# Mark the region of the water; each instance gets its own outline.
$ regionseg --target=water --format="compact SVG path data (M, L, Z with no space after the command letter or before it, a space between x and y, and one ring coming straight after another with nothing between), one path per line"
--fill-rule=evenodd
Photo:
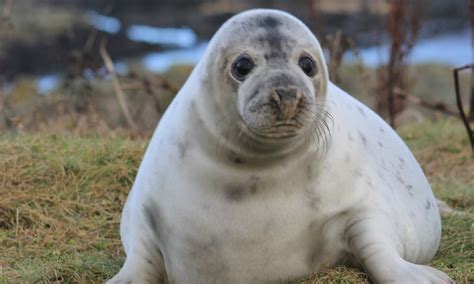
M121 61L117 61L119 62L114 62L114 67L115 71L118 75L123 76L127 74L128 74L128 67L126 63Z
M415 45L408 59L410 63L436 63L445 64L453 66L459 66L467 64L471 62L471 44L470 33L467 29L457 33L443 34L429 39L419 40ZM360 51L360 56L364 64L371 67L376 67L387 62L389 51L389 46L387 44L363 49ZM344 57L345 62L354 62L357 60L352 53L347 53Z
M165 71L174 65L179 64L193 65L197 63L204 53L208 45L208 42L203 42L194 47L190 48L174 50L162 52L151 53L147 55L143 58L142 63L146 69L150 71L160 73Z
M102 15L94 11L90 11L86 12L85 17L86 22L98 30L109 33L110 34L115 34L119 32L121 28L121 22L116 18Z
M197 37L193 30L189 28L162 28L140 25L132 25L127 30L127 37L133 41L144 42L152 44L168 45L175 46L181 48L189 48L194 46L197 41Z
M36 88L38 93L42 95L45 95L51 92L57 88L60 82L60 77L57 75L53 74L49 74L38 78L36 81Z

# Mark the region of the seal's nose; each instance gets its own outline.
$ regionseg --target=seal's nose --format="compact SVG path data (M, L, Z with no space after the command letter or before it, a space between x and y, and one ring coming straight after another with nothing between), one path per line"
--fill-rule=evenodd
M275 91L281 101L288 100L292 100L296 98L296 96L297 90L294 88L286 89L280 88L276 88Z
M299 105L302 97L302 94L295 88L275 88L272 95L272 100L276 103L281 113L283 120L288 120L293 118L297 114Z

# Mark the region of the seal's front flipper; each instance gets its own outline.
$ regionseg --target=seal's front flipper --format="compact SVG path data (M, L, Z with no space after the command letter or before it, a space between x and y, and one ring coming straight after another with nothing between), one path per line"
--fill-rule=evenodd
M382 218L362 214L355 216L348 221L345 232L345 236L352 251L371 278L376 283L456 283L443 272L427 266L415 264L404 260L397 250L397 243L399 243L396 232L388 230L391 226L387 226L386 222Z
M139 284L143 283L158 284L163 284L168 283L165 270L163 258L161 256L155 257L142 257L143 254L139 255L135 254L135 258L134 255L128 256L126 261L119 273L107 282L107 284Z

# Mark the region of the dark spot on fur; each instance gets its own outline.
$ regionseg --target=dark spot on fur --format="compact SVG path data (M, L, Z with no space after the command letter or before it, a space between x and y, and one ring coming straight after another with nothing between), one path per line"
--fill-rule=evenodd
M276 58L286 58L287 56L288 55L284 52L280 52L272 51L273 52L266 53L265 52L264 57L266 61L270 61Z
M243 164L244 162L241 158L237 156L237 154L231 151L231 152L228 153L228 156L229 160L235 164Z
M403 185L406 185L405 181L403 180L398 171L397 170L396 177L397 181Z
M215 236L205 236L197 234L185 236L185 242L188 246L189 257L185 259L183 265L187 266L192 264L200 275L204 273L211 279L218 279L222 280L222 283L226 283L226 274L229 269L228 265L222 254L223 241ZM197 258L200 261L196 262ZM170 281L169 283L175 283Z
M161 232L160 218L159 209L154 206L150 204L146 204L142 206L144 207L145 218L146 222L149 228L154 232L156 236L160 236L161 235L160 230Z
M260 21L257 24L261 27L265 28L266 29L273 29L281 25L283 23L277 19L271 16L266 16L263 18L258 20Z
M280 21L270 16L269 16L262 19L258 24L259 26L264 28L264 30L256 33L255 41L258 43L264 48L265 52L264 56L267 61L279 60L288 58L292 48L292 43L290 45L291 35L286 35L282 33L278 27L282 24Z
M196 124L200 125L204 125L204 120L203 122L202 118L197 110L196 104L193 100L191 103L191 113L193 117L196 117Z
M309 201L309 205L311 208L316 210L317 208L318 210L319 199L317 198L311 198Z
M379 128L379 131L383 133L385 132L383 128Z
M318 220L313 220L315 221L310 222L308 226L309 231L310 230L313 230L318 223Z
M308 206L312 209L317 210L321 201L319 197L316 195L315 191L311 188L306 188L304 192L305 197L307 200Z
M271 48L270 52L276 53L280 53L283 52L283 44L287 42L287 40L281 33L277 31L278 32L272 32L266 33L264 37L259 38L259 41L264 44L266 44Z
M414 197L414 195L412 191L413 187L413 186L409 184L405 186L407 187L406 188L410 196Z
M257 37L258 43L264 47L269 52L265 52L264 57L267 61L274 59L287 59L288 55L285 47L289 47L288 40L287 38L283 36L280 32L276 31L267 33L262 36Z
M357 108L361 114L361 115L365 117L366 116L365 112L361 107L357 106Z
M178 148L179 154L180 159L183 159L186 155L187 151L189 147L189 141L187 140L183 141L178 141L176 144Z
M245 189L242 185L238 184L233 184L235 185L228 185L225 189L226 196L228 200L233 201L241 201L243 198Z
M211 250L219 248L221 244L216 237L212 237L212 238L206 241L198 240L194 240L190 238L188 238L188 243L190 244L191 252L192 253L190 253L192 257L197 257L205 255Z
M429 210L431 207L431 202L430 204L429 200L426 200L425 207L426 210Z
M378 145L381 147L383 147L383 143L380 141L379 140Z
M251 195L255 195L258 191L258 183L260 179L258 176L253 175L249 179L245 184L231 184L226 186L224 190L226 198L230 201L236 202L240 202L241 201L246 197L250 196Z
M367 146L367 140L364 134L362 134L359 130L358 132L359 136L364 146Z
M357 178L360 177L364 176L363 175L362 171L360 169L356 169L352 171L353 176Z

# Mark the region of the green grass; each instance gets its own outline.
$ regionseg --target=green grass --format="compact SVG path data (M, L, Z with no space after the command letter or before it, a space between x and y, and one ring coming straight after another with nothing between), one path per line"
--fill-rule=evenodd
M77 283L100 283L109 278L117 272L124 260L118 232L120 212L128 192L132 184L146 144L145 140L128 140L120 138L80 138L68 136L23 134L18 136L0 136L0 283L48 283L52 282ZM399 131L413 151L428 176L437 196L455 209L468 214L443 216L443 236L440 249L431 265L447 273L459 283L474 283L474 220L470 214L474 213L474 161L471 156L468 142L460 121L451 119L442 119L438 121L404 126ZM367 276L359 271L342 267L324 269L304 283L343 283L366 282Z

